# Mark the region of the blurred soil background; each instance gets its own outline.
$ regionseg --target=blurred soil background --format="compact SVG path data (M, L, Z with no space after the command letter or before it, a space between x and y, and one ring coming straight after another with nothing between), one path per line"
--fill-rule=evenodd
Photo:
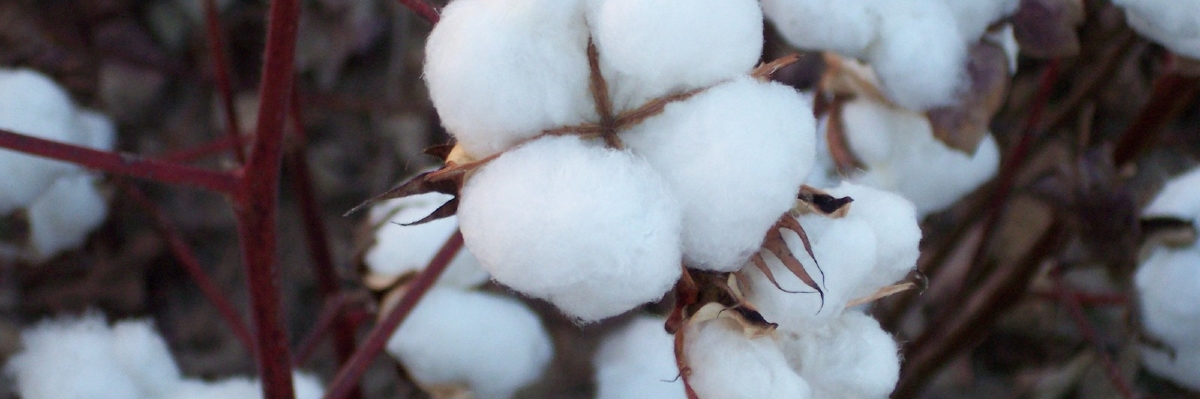
M979 205L990 201L990 185L924 222L923 257L946 253L936 272L923 269L933 279L925 293L899 295L876 304L875 314L906 344L925 331L938 328L948 304L961 303L988 275L1020 262L1056 215L1065 215L1067 236L1027 289L1015 291L1011 306L993 327L953 354L922 398L1122 397L1084 333L1057 299L1055 265L1066 265L1062 278L1072 286L1116 298L1086 307L1086 315L1100 335L1102 349L1111 354L1140 391L1159 397L1187 397L1186 393L1137 369L1130 272L1137 249L1119 215L1135 215L1168 177L1193 166L1200 153L1200 109L1194 101L1172 120L1134 169L1119 170L1082 156L1117 140L1150 99L1154 78L1165 72L1167 52L1125 28L1122 13L1105 2L1088 0L1077 55L1062 59L1049 108L1031 107L1048 60L1023 57L1005 106L991 127L1005 152L1018 143L1031 112L1044 112L1043 121L1059 121L1035 140L1017 178L1011 201L999 218L997 233L983 255L987 268L972 267L973 249L983 237ZM392 0L305 0L298 51L298 85L314 183L344 286L354 295L368 296L358 280L355 251L363 241L356 233L362 214L342 218L344 211L435 161L420 150L447 141L420 80L424 41L429 25ZM110 115L119 125L118 149L132 153L169 158L223 138L223 119L199 0L0 0L0 66L33 68L48 74L70 90L77 102ZM97 308L112 318L153 317L186 375L213 378L255 373L253 361L173 257L149 213L116 190L110 216L84 247L41 264L0 263L0 363L17 349L19 329L42 318ZM247 299L234 221L228 202L219 195L183 188L137 183L162 207L224 291L246 315ZM322 308L307 251L298 206L285 170L279 222L283 289L290 338L294 347L315 323ZM223 0L222 22L243 132L252 133L265 25L265 1ZM541 303L536 303L559 347L551 378L529 390L528 398L589 398L590 356L599 334L624 322L623 317L579 329ZM381 355L362 383L368 398L405 397L415 394L386 355ZM800 88L811 88L822 73L821 56L812 53L776 77ZM302 368L314 370L328 382L337 367L327 343ZM768 27L767 59L794 52ZM227 151L196 162L210 168L232 167L234 158ZM20 235L18 215L0 226L4 235ZM13 397L8 382L0 382L0 398ZM1079 176L1102 176L1082 182Z

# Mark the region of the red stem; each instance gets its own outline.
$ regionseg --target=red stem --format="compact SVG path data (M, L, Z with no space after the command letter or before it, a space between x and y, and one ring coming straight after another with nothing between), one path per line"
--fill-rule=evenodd
M1089 342L1104 366L1105 372L1116 389L1125 399L1133 399L1139 397L1119 367L1114 361L1106 348L1099 334L1088 319L1079 300L1067 287L1060 272L1051 273L1051 277L1057 290L1061 292L1059 299L1062 305L1066 307L1071 317L1085 339Z
M371 332L364 343L354 354L350 361L343 367L331 383L324 399L342 399L357 386L357 383L375 356L382 351L388 341L398 327L410 313L423 296L433 285L463 245L463 238L461 232L456 231L443 245L424 270L412 281L398 303Z
M167 152L155 156L153 157L164 162L179 163L190 163L208 157L217 155L223 153L228 150L233 146L232 138L228 136L221 136L221 137L206 143L193 147Z
M434 25L440 21L440 13L430 4L423 0L399 0L400 3L408 8L428 22L432 25Z
M306 363L322 340L334 324L335 320L340 319L344 320L343 311L348 304L348 299L343 296L339 296L326 301L315 324L310 331L300 342L295 351L295 364L300 365Z
M231 65L224 48L225 44L222 34L222 30L218 14L218 9L214 0L204 0L205 17L207 38L210 49L217 87L220 93L224 110L226 126L226 135L233 146L233 152L239 164L244 164L246 160L244 145L240 130L238 117L236 112L232 88L232 79L230 73Z
M297 90L294 89L290 98L291 104L289 111L296 139L285 156L285 161L293 176L293 189L297 195L315 275L319 291L324 301L331 301L339 297L340 285L332 253L329 247L328 235L321 217L321 211L312 182L306 151L307 139L303 124L303 112ZM355 329L341 313L336 313L332 321L334 330L334 346L339 365L345 364L355 351ZM356 390L349 395L350 398L362 398L361 390Z
M139 189L134 185L123 179L115 179L126 195L150 214L167 243L176 259L183 267L208 301L214 306L238 339L250 354L254 352L254 343L251 333L233 304L228 300L228 296L222 291L203 268L192 250L162 210Z
M250 295L252 314L257 334L257 364L263 387L265 399L291 399L294 395L288 339L283 324L279 269L277 254L277 219L280 173L286 112L293 87L295 53L300 7L298 0L272 0L270 4L264 64L261 82L256 137L253 148L241 178L240 189L234 199L240 238Z
M144 158L138 155L115 152L108 152L24 135L0 129L0 147L32 155L58 160L109 173L172 184L190 186L221 193L233 193L237 187L237 179L233 173L216 171Z
M1152 146L1166 125L1170 121L1189 104L1195 99L1200 90L1200 77L1183 76L1176 73L1159 76L1155 81L1153 93L1151 99L1143 108L1131 126L1124 132L1116 146L1114 157L1115 164L1119 166L1125 165L1135 160L1137 156Z

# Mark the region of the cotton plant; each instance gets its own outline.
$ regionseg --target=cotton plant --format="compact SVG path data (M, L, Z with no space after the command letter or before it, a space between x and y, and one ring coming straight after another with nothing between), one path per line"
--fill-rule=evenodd
M5 374L13 380L16 395L28 399L191 399L260 398L262 393L261 383L254 379L239 377L213 382L183 377L165 342L148 319L126 320L110 325L100 313L92 312L78 317L65 317L42 321L24 330L21 335L21 350L10 358L4 368ZM301 399L319 399L324 393L319 381L310 374L297 371L294 375L296 398Z
M519 390L540 379L553 357L553 343L538 316L522 302L514 298L478 290L490 278L470 252L460 251L450 263L444 273L387 343L386 351L400 362L419 385L429 393L469 393L477 399L505 399L513 397ZM457 218L453 216L418 225L404 225L417 221L434 211L450 198L446 194L429 193L377 203L371 207L367 221L371 241L361 257L365 270L364 285L383 294L383 315L406 289L404 283L428 264L443 242L457 230Z
M1112 0L1114 4L1124 9L1127 23L1137 32L1178 54L1193 59L1200 59L1200 1L1194 0Z
M1195 231L1200 230L1200 169L1195 169L1169 181L1143 212L1145 218L1167 218L1185 221L1192 226L1192 234L1179 242L1159 243L1148 248L1149 252L1135 273L1134 284L1138 294L1142 328L1150 339L1162 345L1143 345L1141 352L1143 366L1152 373L1190 389L1200 391L1200 310L1195 305L1200 298L1195 288L1200 279L1200 242L1196 241Z
M23 154L8 150L0 150L0 174L7 176L0 184L0 216L22 210L26 213L31 233L24 256L34 261L43 261L63 251L81 246L88 234L105 220L107 213L107 195L99 176L67 163ZM66 91L45 75L29 69L0 69L0 128L30 136L103 150L112 150L115 146L115 127L108 117L98 112L77 107Z

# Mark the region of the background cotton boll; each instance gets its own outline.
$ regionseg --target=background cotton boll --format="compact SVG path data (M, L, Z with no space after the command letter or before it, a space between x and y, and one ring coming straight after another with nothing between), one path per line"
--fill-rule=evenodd
M638 305L660 299L680 276L679 208L661 178L644 160L629 152L604 149L575 137L548 137L533 141L502 155L475 173L464 185L458 214L466 245L496 281L531 296L548 300L567 314L583 321L592 321L622 313Z
M98 187L99 177L91 174L77 174L58 178L48 190L41 195L28 209L28 217L30 229L30 247L35 258L39 260L50 258L62 251L80 246L85 242L88 235L106 219L108 210L107 199Z
M848 196L854 199L845 218L864 221L872 230L876 238L877 267L866 278L852 296L857 297L864 297L883 287L902 279L914 268L920 255L919 245L922 234L916 214L915 206L907 200L893 193L847 182L843 182L840 186L826 191L836 197Z
M876 320L858 311L848 311L829 324L808 327L801 331L781 332L781 347L791 365L810 386L814 397L831 398L887 398L898 381L900 368L899 351L893 338L881 328Z
M1135 275L1135 284L1139 292L1143 325L1154 336L1171 345L1200 349L1200 308L1194 305L1200 301L1200 293L1194 288L1200 280L1200 248L1195 246L1184 249L1156 248L1148 259L1140 266Z
M1175 52L1193 58L1200 58L1200 1L1194 0L1113 0L1114 4L1126 9L1127 23L1139 33L1165 46Z
M149 320L119 322L112 327L112 353L127 375L132 378L146 397L153 398L163 398L169 393L177 389L182 380L181 374L166 343Z
M75 132L79 137L78 142L83 145L95 149L110 151L116 147L116 128L112 120L107 116L98 112L84 109L80 109L75 116Z
M954 17L961 36L968 41L973 41L980 37L991 24L1015 12L1021 0L943 0L944 4Z
M771 254L763 257L780 287L790 292L779 290L763 273L752 266L748 270L750 290L747 297L758 309L767 320L778 323L781 329L801 331L815 319L827 320L840 314L848 301L855 299L859 287L875 268L877 262L876 249L877 241L871 226L861 220L849 219L830 219L823 216L809 215L798 219L810 238L814 254L820 266L820 271L808 255L797 234L785 232L784 237L793 254L801 261L809 275L821 286L824 292L824 301Z
M664 330L665 320L659 317L641 316L634 319L626 326L604 339L597 352L594 359L597 389L597 399L628 399L632 398L685 399L686 394L681 380L677 379L678 373L674 351L674 338Z
M684 258L689 267L707 270L734 271L758 250L767 231L794 203L797 192L814 163L815 121L808 110L812 108L797 91L781 84L760 82L750 78L741 78L715 87L686 100L667 105L663 113L626 132L622 137L630 148L644 157L663 176L682 205Z
M24 399L142 399L143 395L134 380L126 374L112 353L112 335L103 317L98 314L91 314L78 318L66 318L42 322L21 333L22 351L10 358L5 368L6 374L14 378L16 391Z
M653 98L707 86L747 73L758 61L763 47L762 12L755 0L588 0L588 22L592 30L602 66L613 96L614 108L619 111L637 108Z
M458 228L457 217L453 216L419 225L405 226L400 224L414 222L428 215L453 197L439 192L420 195L381 202L371 208L369 219L372 225L377 227L374 234L374 243L364 256L364 262L372 273L390 276L397 276L407 273L423 270L449 236ZM439 279L437 284L462 288L475 287L487 281L489 277L469 251L459 251Z
M728 318L718 318L710 321L691 324L687 327L684 348L691 371L689 382L699 398L741 399L784 398L802 399L811 397L809 385L790 368L774 337L768 336L750 339L744 336L740 325Z
M427 39L424 75L432 100L444 125L470 155L479 158L492 154L538 134L544 129L578 124L596 118L589 90L589 70L586 51L588 37L581 0L456 0L444 8L441 19Z
M502 399L511 397L514 392L540 377L553 355L552 343L537 316L517 300L488 293L464 291L438 287L430 290L388 342L387 350L404 364L416 381L424 385L467 384L479 399Z
M163 398L170 399L257 399L263 398L263 390L260 380L243 377L234 377L217 381L210 382L199 380L185 380L179 384L178 388ZM293 386L296 399L320 399L323 395L323 389L314 376L301 372L293 372Z
M1147 217L1160 216L1179 217L1193 219L1200 215L1200 168L1196 168L1186 173L1178 176L1167 181L1158 194L1146 208L1143 212ZM1200 223L1197 219L1195 223Z
M765 15L774 25L780 34L791 44L799 48L813 50L828 50L852 57L861 57L869 45L875 40L878 23L876 15L868 10L868 2L861 0L843 0L834 2L826 0L761 0L762 8Z
M919 111L941 106L954 105L966 81L965 68L967 57L967 42L959 32L953 17L939 0L910 0L876 2L880 20L879 31L880 42L868 49L867 60L875 68L884 91L894 102L906 108Z
M48 77L32 70L0 68L0 129L49 140L79 144L73 128L75 108L66 92ZM0 180L0 216L30 203L49 187L55 178L78 168L65 163L17 153L9 150L0 150L0 172L5 178Z

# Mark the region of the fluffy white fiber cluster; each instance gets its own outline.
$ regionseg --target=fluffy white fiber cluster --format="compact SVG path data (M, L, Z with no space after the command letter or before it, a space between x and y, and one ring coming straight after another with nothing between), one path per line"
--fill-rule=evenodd
M1125 9L1127 23L1139 33L1161 44L1176 53L1194 59L1200 59L1200 1L1196 0L1113 0L1113 3Z
M440 278L387 343L387 351L405 366L416 382L428 388L451 387L469 389L477 399L508 399L519 390L540 378L553 356L553 344L537 315L517 299L475 290L490 278L469 252L461 251ZM363 259L372 274L398 276L423 269L443 243L457 229L457 219L452 217L414 226L402 226L426 216L451 197L443 194L431 193L379 203L372 207L369 220L374 228L374 243Z
M11 358L4 371L15 380L16 393L26 399L246 399L263 397L260 381L244 378L235 378L213 382L183 378L164 341L148 320L123 321L109 327L101 314L93 313L83 316L44 321L24 331L21 336L22 350ZM318 399L324 394L321 385L313 376L299 372L294 374L296 398L301 399Z
M626 326L605 338L594 357L595 375L597 387L597 399L627 399L632 398L685 399L686 395L682 381L677 377L679 373L673 348L674 344L673 337L664 330L665 319L648 316L637 316Z
M752 267L744 271L749 277L748 299L766 319L779 324L775 335L750 339L743 335L741 326L725 318L702 323L687 332L686 350L693 373L691 381L699 396L716 398L815 397L886 398L898 380L899 368L898 347L875 320L860 311L846 308L850 301L867 296L903 278L914 266L919 255L918 244L921 236L913 205L896 194L848 183L827 191L834 196L849 196L854 199L846 216L836 219L807 214L798 219L805 228L820 266L820 272L808 257L798 237L790 233L786 237L790 248L802 261L808 273L823 282L824 302L772 256L767 256L767 263L780 286L789 292L782 291L763 274Z
M22 208L27 209L32 236L29 245L30 257L36 260L46 259L64 250L81 245L89 232L103 222L107 213L107 201L97 186L99 177L70 164L6 150L0 150L0 184L0 216ZM76 107L65 90L48 77L32 70L22 69L0 69L0 129L40 138L110 151L115 145L115 126L105 115Z
M446 7L427 44L425 77L442 121L468 155L477 158L505 152L469 177L463 188L458 214L467 246L497 281L533 297L549 300L577 321L596 321L660 298L679 277L681 260L698 269L735 271L757 250L767 229L788 209L813 162L815 125L808 102L790 88L745 77L758 61L762 43L762 14L754 0L675 0L650 2L626 0L456 0ZM601 121L589 90L588 42L591 37L599 54L599 64L617 112L639 108L650 99L715 86L695 96L667 105L663 113L619 134L629 149L613 149L574 137L539 137L544 130Z
M1135 275L1135 283L1139 296L1143 327L1151 335L1172 348L1174 356L1166 351L1147 346L1142 349L1143 364L1149 371L1191 389L1200 390L1200 307L1195 306L1200 300L1200 293L1195 289L1200 279L1200 242L1181 248L1159 247L1151 249L1150 255L1140 266ZM1169 181L1144 212L1147 217L1164 216L1192 220L1195 227L1200 230L1200 168Z
M792 45L805 49L834 51L846 56L866 61L878 71L883 89L894 102L907 108L917 110L953 105L966 84L966 69L969 46L979 39L990 24L1015 11L1019 0L899 0L885 1L863 0L762 0L762 7L767 17Z

